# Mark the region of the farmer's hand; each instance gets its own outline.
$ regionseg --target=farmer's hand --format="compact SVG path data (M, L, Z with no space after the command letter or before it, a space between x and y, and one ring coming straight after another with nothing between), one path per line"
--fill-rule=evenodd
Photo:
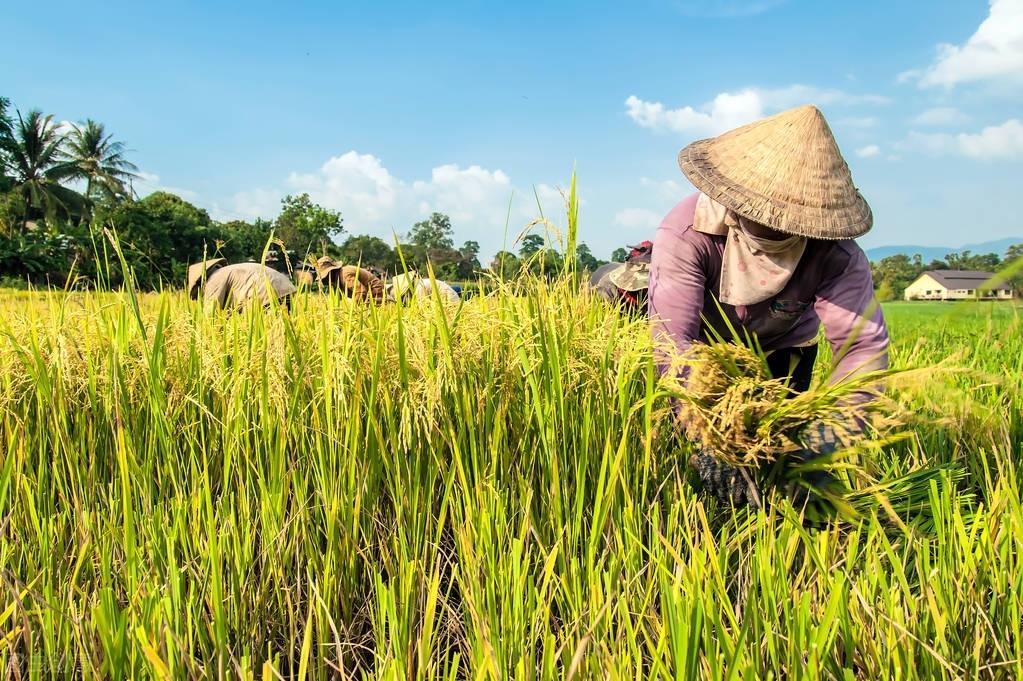
M833 425L820 421L816 421L809 424L803 431L800 438L803 449L790 456L795 464L812 464L815 460L832 455L844 446L842 440ZM839 482L829 471L816 469L800 472L789 484L787 490L794 505L798 506L815 503L819 500L820 493L836 486Z
M736 507L748 505L758 509L762 506L760 493L753 481L753 477L745 470L725 464L710 454L701 450L691 456L689 463L696 470L706 492L715 497Z

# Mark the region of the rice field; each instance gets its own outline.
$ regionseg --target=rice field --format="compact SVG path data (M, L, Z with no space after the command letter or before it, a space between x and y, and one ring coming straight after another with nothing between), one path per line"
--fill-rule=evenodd
M724 508L696 494L687 465L689 448L672 435L667 397L657 378L646 326L582 297L568 283L532 284L515 293L500 290L453 308L433 305L367 307L320 295L300 295L290 315L278 310L208 315L180 293L0 293L0 669L7 678L478 679L779 679L1020 678L1023 674L1023 517L1020 480L1023 436L1023 320L1006 305L889 304L886 308L898 367L940 367L902 397L919 418L911 437L885 448L863 464L879 478L937 464L956 464L966 478L934 480L923 492L930 523L896 522L884 513L812 529L780 498L761 513Z

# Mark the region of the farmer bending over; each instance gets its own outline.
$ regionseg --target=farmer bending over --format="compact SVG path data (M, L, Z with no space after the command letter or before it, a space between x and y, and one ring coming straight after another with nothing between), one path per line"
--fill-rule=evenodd
M848 167L822 114L814 106L803 106L687 146L678 154L681 171L700 192L685 199L667 214L655 235L650 282L650 311L656 343L683 354L693 341L709 342L715 332L731 340L728 324L755 337L768 356L768 365L775 378L790 377L791 390L808 390L817 353L816 340L821 323L837 361L831 372L832 381L888 367L888 334L881 311L875 302L869 261L854 240L872 227L872 212L854 184ZM707 490L736 504L753 502L752 495L722 481L735 480L735 472L705 452L692 460ZM809 455L830 453L837 448L835 432L822 424L809 424L804 439Z
M421 277L415 271L397 275L391 278L388 287L389 298L397 302L408 301L414 299L431 299L435 291L442 303L458 304L460 300L460 295L451 285L441 280Z
M341 291L350 298L362 301L369 300L378 303L384 301L384 284L369 269L351 265L342 266L326 255L317 260L316 267L321 284L327 288Z
M225 258L216 258L190 266L187 273L187 287L191 299L198 299L201 287L205 302L219 307L240 310L254 301L263 306L269 306L274 299L280 301L286 308L290 309L291 296L297 289L287 276L275 270L258 263L244 263L228 265Z

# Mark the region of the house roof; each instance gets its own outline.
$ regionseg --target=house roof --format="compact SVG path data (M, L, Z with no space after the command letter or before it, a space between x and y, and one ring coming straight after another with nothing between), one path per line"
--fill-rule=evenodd
M994 285L984 285L996 276L995 273L976 271L946 270L933 270L922 273L932 278L947 289L954 290L964 289L969 290L981 288L995 290L1009 290L1010 286L1004 282L1000 282Z

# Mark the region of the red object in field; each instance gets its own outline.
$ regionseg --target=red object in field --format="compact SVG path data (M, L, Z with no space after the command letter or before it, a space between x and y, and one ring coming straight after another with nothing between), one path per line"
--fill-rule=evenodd
M626 258L626 262L650 262L652 251L653 243L647 239L638 244L628 246L630 251Z

